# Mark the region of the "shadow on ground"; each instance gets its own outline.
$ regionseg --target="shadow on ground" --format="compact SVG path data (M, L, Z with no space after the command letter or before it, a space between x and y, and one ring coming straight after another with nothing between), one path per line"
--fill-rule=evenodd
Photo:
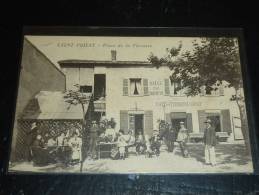
M249 162L251 161L251 157L247 151L245 147L245 145L239 144L220 144L215 147L216 157L218 164L228 164L245 165ZM204 163L204 146L202 145L190 145L188 146L188 150L189 152L191 157L196 159L198 161ZM182 156L181 151L176 149L175 154L176 155Z

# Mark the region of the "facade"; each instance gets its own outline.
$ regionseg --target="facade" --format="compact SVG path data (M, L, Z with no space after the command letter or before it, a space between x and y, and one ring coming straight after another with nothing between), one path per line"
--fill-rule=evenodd
M122 129L127 132L130 128L136 134L141 131L148 135L152 135L153 130L158 128L158 120L165 120L170 123L176 128L178 128L179 122L183 121L194 138L201 138L204 128L204 122L208 116L214 122L217 134L224 137L229 141L243 139L240 127L240 116L238 108L235 102L230 101L230 97L234 94L234 90L230 88L225 88L222 86L217 90L210 93L204 88L201 94L194 97L187 97L183 90L179 91L174 90L182 83L177 83L170 80L170 70L166 67L161 67L157 69L147 62L133 61L116 61L116 58L110 61L67 60L59 61L60 66L66 77L66 84L67 90L73 89L74 84L79 84L84 92L93 92L95 99L95 108L97 119L104 115L108 118L114 118L117 124L116 130Z

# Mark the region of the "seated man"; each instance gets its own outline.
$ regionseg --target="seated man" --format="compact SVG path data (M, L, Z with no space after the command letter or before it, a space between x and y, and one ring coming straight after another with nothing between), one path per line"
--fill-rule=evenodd
M130 148L135 146L135 137L133 135L133 131L131 130L129 130L127 135L123 135L125 136L127 145L126 144L125 151L125 156L128 157L129 149Z
M136 150L137 154L143 154L146 150L147 149L146 145L146 141L144 137L144 136L140 130L139 133L136 137L136 141L135 142L136 146Z
M47 141L47 147L50 147L57 146L57 142L55 138L54 137L50 137Z
M161 141L159 136L159 132L158 131L154 131L152 137L150 139L150 148L152 152L153 152L158 156L160 155L160 151Z
M41 135L37 135L36 140L35 139L31 147L32 158L34 165L40 166L44 166L49 164L49 163L53 162L50 155L49 156L49 152L45 146L44 141Z
M113 142L115 140L116 134L115 130L112 128L111 129L111 125L108 125L108 127L105 132L105 136L109 138L110 142Z

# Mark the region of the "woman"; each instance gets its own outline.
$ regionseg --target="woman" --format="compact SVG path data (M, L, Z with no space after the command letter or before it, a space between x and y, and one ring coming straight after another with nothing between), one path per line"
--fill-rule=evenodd
M81 158L81 150L82 142L81 138L78 137L77 133L73 133L73 135L71 139L70 137L69 144L72 149L72 163L76 163L80 162Z

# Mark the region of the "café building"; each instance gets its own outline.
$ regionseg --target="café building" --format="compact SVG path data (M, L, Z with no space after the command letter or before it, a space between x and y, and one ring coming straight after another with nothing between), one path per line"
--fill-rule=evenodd
M174 128L179 128L179 122L183 121L186 127L194 138L201 138L205 127L204 122L209 117L214 123L217 134L222 136L227 141L243 140L241 130L239 110L235 102L230 101L230 97L234 94L234 90L230 88L225 88L222 86L216 91L209 91L204 88L201 89L201 94L193 97L187 97L184 92L185 89L179 91L175 90L182 83L173 81L169 79L171 72L168 67L164 66L156 68L147 61L116 61L116 51L112 51L112 56L111 60L104 61L88 60L63 60L58 62L62 71L66 76L66 90L73 89L75 84L79 84L81 92L94 93L95 116L98 121L103 115L107 118L113 117L117 123L116 130L123 129L126 133L130 128L135 135L140 131L148 135L152 135L153 130L158 129L158 120L165 120L173 125Z

